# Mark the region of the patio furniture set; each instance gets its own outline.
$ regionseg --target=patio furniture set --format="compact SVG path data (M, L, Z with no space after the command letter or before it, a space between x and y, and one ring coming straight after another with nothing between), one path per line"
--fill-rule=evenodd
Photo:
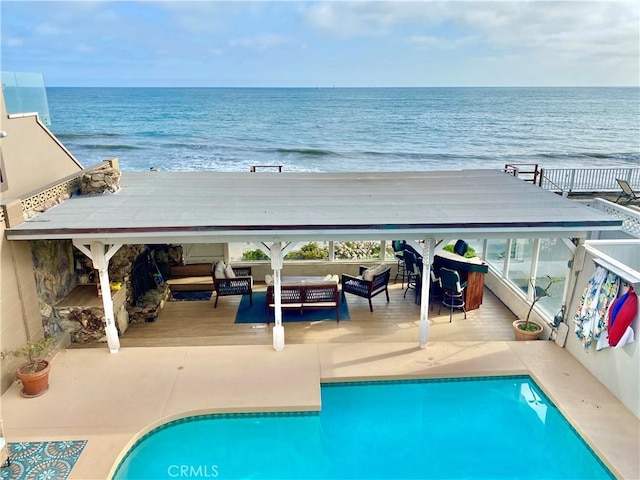
M355 276L343 274L340 282L337 275L328 275L324 277L282 277L280 306L284 310L296 309L303 313L306 309L331 308L336 310L336 321L340 321L339 312L339 296L344 303L347 293L368 299L370 311L373 312L372 298L384 293L389 303L388 285L391 273L390 267L386 263L371 267L359 266L359 275ZM488 269L487 265L479 259L466 259L464 255L468 245L460 239L456 244L453 253L443 252L437 254L431 267L430 304L431 309L436 298L440 299L439 314L443 306L449 309L451 322L454 309L462 310L466 319L467 310L478 308L482 302L482 293L484 286L484 275ZM218 299L223 296L236 295L249 295L251 307L253 303L253 282L251 267L231 267L220 261L214 264L211 269L216 299L213 308L217 308ZM397 272L394 283L400 275L403 289L405 280L407 284L404 295L410 290L414 290L415 302L419 304L422 278L422 258L415 249L400 241L394 241L393 246L398 262ZM271 278L268 274L265 280L267 284L266 303L268 324L270 317L270 312L275 309L274 289ZM343 286L340 293L339 282Z
M338 304L339 300L338 277L330 275L326 277L283 277L281 288L281 308L286 309L299 309L301 312L309 308L334 308L336 312L336 320L339 321L339 313ZM370 299L384 292L389 302L388 285L391 270L388 265L381 264L375 267L360 267L360 276L342 275L342 302L345 302L345 292L369 299L370 312L374 310ZM249 295L251 305L253 305L253 279L251 275L251 267L230 267L219 261L214 264L211 269L216 300L213 307L217 309L218 297L233 295ZM267 285L267 313L275 307L273 285Z

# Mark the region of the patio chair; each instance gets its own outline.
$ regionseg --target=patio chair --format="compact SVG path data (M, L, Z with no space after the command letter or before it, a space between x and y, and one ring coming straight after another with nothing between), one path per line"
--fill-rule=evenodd
M433 306L436 299L442 299L443 292L440 283L440 278L435 274L433 263L430 267L430 279L431 281L429 293L429 309L433 311Z
M0 468L8 467L11 463L9 450L7 442L4 435L3 423L0 419Z
M404 250L404 260L407 271L407 287L402 298L406 298L406 294L410 289L414 289L414 300L416 304L419 302L419 293L421 289L421 270L422 270L417 257L411 250Z
M386 293L387 302L389 302L388 284L391 270L387 265L381 265L370 269L361 265L359 270L360 276L356 277L345 274L342 275L342 302L345 302L345 293L353 294L368 299L369 303L370 311L373 312L372 302L371 299L382 292Z
M405 289L404 288L404 280L407 274L406 265L405 265L403 253L404 249L404 242L399 240L392 241L392 246L395 256L397 260L397 267L396 274L394 280L395 284L399 275L401 278L401 288Z
M216 298L213 308L217 308L218 301L221 296L240 295L248 294L250 298L250 306L253 306L252 290L253 284L253 279L251 275L251 267L238 267L224 266L224 262L219 262L212 266L212 276Z
M640 200L640 198L633 190L627 181L620 179L616 179L619 185L622 190L615 202L616 204L621 199L627 199L627 204L634 200Z
M450 323L452 320L452 314L454 309L461 309L464 313L464 317L466 320L466 313L464 295L464 291L466 287L466 282L462 283L458 272L454 270L442 267L439 272L440 283L443 295L441 304L450 309ZM440 315L441 306L438 313Z

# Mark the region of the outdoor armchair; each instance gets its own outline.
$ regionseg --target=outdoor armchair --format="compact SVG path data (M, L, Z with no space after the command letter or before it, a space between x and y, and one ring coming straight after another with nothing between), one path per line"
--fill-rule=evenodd
M212 269L212 275L214 287L216 294L216 299L213 308L217 308L218 301L221 296L240 295L248 294L250 299L250 305L253 305L252 291L253 283L253 279L251 275L251 267L238 267L224 266L224 263L218 262Z
M342 302L345 302L345 293L353 294L368 299L369 303L370 311L373 312L372 302L371 299L382 292L386 293L387 302L389 302L388 284L391 270L387 265L379 265L378 267L368 268L360 265L360 275L356 277L345 274L342 275Z

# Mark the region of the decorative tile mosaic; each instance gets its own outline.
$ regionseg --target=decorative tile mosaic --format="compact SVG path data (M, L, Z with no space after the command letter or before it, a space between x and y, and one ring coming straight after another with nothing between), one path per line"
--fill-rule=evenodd
M66 480L87 442L86 440L78 441L32 442L9 443L10 458L11 462L9 466L0 468L0 479L51 480Z

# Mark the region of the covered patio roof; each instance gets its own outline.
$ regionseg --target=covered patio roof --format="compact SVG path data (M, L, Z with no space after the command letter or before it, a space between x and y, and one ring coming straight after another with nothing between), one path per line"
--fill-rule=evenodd
M455 238L463 236L479 238L532 237L585 237L588 231L619 229L622 221L495 170L465 170L459 171L347 173L123 172L120 190L113 194L74 197L6 231L9 240L44 239L73 239L84 242L97 241L103 243L210 243L242 241L269 242L324 240Z

